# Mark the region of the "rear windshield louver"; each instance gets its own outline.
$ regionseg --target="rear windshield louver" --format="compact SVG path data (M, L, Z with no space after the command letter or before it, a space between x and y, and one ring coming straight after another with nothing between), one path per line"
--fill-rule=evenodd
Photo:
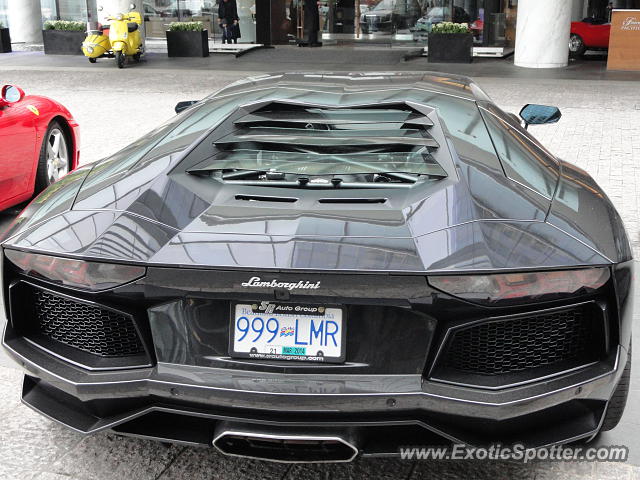
M319 203L328 204L381 204L386 203L387 199L383 198L323 198L318 200Z
M442 166L452 164L444 135L435 109L426 106L400 102L369 105L323 105L301 104L278 101L241 107L213 130L207 140L213 148L212 153L189 169L189 173L211 175L227 183L262 186L312 188L357 188L409 186L418 182L446 178L449 171Z
M269 196L239 194L235 196L236 200L252 201L271 202L275 202L294 203L298 201L298 199L293 197Z
M216 145L235 144L245 148L252 144L264 144L286 146L285 151L302 147L336 151L351 151L365 148L374 149L382 146L392 152L396 150L405 151L418 147L437 149L440 144L428 133L434 121L404 104L390 105L384 108L374 107L323 107L274 103L234 120L235 131L215 141Z

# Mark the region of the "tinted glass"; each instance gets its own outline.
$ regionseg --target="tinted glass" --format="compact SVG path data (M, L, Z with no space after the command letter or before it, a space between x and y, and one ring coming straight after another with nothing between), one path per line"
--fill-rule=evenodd
M533 104L526 105L521 111L520 115L527 123L533 125L537 124L556 123L561 117L560 111L557 107Z
M273 170L284 173L316 175L359 173L363 174L393 172L446 176L444 171L430 154L441 146L432 136L432 131L437 128L431 119L422 113L401 105L385 108L326 108L275 103L234 119L232 128L229 120L219 126L222 135L214 133L212 156L206 160L208 167L204 167L201 161L195 169L209 168L219 170L233 169L248 170Z
M388 89L388 94L384 96L383 101L414 101L428 105L436 109L441 122L451 137L457 154L461 157L467 158L500 169L499 162L487 130L475 102L450 95L442 95L426 90L385 87L377 86L375 90ZM176 117L169 133L144 155L147 159L186 147L206 131L215 126L236 109L239 105L261 100L272 95L270 91L256 90L237 94L217 95L200 103L186 116ZM324 91L304 91L304 100L310 103L329 104L342 98L338 93L334 95ZM370 93L352 93L349 98L353 103L364 104L381 101L380 91ZM283 87L279 89L278 97L295 99L301 96L300 89Z
M230 152L222 152L199 164L194 169L204 168L250 170L272 170L284 173L314 175L349 174L362 174L392 172L446 176L445 172L433 159L428 153L414 152L402 152L375 154L366 153L334 154L303 153L297 152L254 150L241 150Z
M504 119L499 118L486 110L482 110L487 126L497 153L508 177L529 187L548 198L552 197L555 190L558 175L556 162L550 155L524 135L519 132Z

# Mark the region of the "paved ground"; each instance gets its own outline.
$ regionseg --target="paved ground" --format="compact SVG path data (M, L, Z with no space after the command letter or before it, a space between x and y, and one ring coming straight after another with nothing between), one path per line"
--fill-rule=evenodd
M581 62L559 72L518 70L510 62L482 61L463 66L430 65L423 59L402 61L403 52L390 50L378 52L323 50L303 60L308 51L294 48L251 53L239 59L217 56L209 59L172 61L153 55L146 64L118 71L107 61L90 66L83 57L47 57L35 52L0 56L0 83L17 83L29 93L53 96L66 104L82 125L82 163L94 161L117 150L173 115L173 107L178 100L197 99L241 76L275 70L348 70L356 63L361 70L449 70L474 75L499 105L516 113L524 103L558 104L564 115L558 125L538 127L532 130L555 154L588 170L610 195L628 225L636 254L640 253L640 99L638 92L640 74L604 72L602 61ZM490 478L495 480L517 478L608 478L620 480L640 479L640 444L636 433L640 430L640 383L637 375L633 376L631 398L621 426L599 437L598 444L629 445L632 454L628 464L542 463L527 466L504 462L441 462L359 461L349 465L327 466L285 466L223 458L210 449L167 447L155 443L103 434L85 438L68 431L30 411L19 403L20 373L0 353L0 479L162 479L179 478L210 479L289 478L294 480L341 478ZM0 214L0 229L10 221L12 212ZM640 371L637 355L633 370Z
M168 58L165 54L152 52L147 55L147 60L139 65L133 64L126 66L129 71L151 70L158 71L188 71L247 72L318 70L435 70L454 71L476 77L483 76L534 79L556 78L562 79L613 80L637 80L638 74L634 72L619 72L607 71L604 57L592 54L584 60L572 60L566 69L554 70L551 74L548 69L524 69L513 66L512 57L503 61L489 58L477 58L470 64L458 64L453 67L449 64L430 64L426 57L405 61L405 57L414 57L422 50L405 46L383 48L379 46L363 45L354 48L330 46L317 49L308 49L291 46L254 50L239 58L229 54L213 54L207 58ZM75 70L81 69L90 72L115 70L113 59L99 59L96 64L90 64L83 56L45 56L40 52L15 52L1 57L0 68L40 69Z

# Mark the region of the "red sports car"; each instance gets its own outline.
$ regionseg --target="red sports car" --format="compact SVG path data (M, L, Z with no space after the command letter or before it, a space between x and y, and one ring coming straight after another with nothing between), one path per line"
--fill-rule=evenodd
M590 18L586 18L580 22L572 22L570 31L569 50L571 57L577 57L583 55L588 50L600 50L607 49L609 45L609 39L611 24L606 20L601 20Z
M0 211L27 200L56 181L78 165L79 157L79 128L77 123L65 107L49 98L38 96L26 96L23 90L16 86L6 85L2 87L0 99Z

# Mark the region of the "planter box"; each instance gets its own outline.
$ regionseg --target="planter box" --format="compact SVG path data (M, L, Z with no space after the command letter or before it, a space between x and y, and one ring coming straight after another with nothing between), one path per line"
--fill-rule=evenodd
M208 33L207 29L202 31L166 31L168 57L209 57Z
M8 53L12 51L11 46L11 41L10 37L9 30L8 28L0 28L0 53Z
M442 33L438 34L429 34L428 39L428 61L435 63L468 63L472 62L473 46L473 34L469 33L453 33L445 34Z
M87 35L86 32L74 31L50 30L43 30L43 34L44 50L45 54L64 55L82 55L82 43Z

